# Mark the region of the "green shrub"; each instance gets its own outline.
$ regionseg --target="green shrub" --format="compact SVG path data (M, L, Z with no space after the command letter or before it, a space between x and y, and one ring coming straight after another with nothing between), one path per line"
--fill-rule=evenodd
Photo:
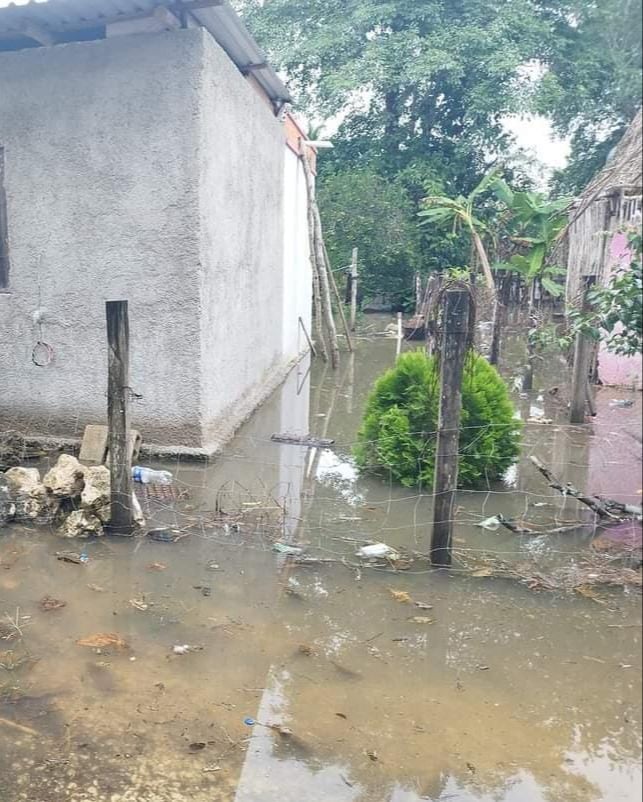
M357 463L362 469L390 476L404 485L432 487L433 482L439 403L439 367L436 359L419 351L404 354L394 367L378 379L369 397L355 452ZM467 358L462 387L463 405L460 445L459 486L465 488L474 488L500 479L518 457L521 425L514 415L514 408L506 386L499 374L484 358L473 353Z

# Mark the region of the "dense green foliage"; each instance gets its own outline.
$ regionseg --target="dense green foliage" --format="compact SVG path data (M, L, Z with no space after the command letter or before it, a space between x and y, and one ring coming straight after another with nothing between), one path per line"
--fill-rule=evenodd
M539 193L514 191L501 179L497 179L493 185L498 197L505 206L506 212L501 218L500 234L497 249L500 260L494 265L496 269L520 273L528 286L538 279L546 291L555 298L564 295L564 284L556 279L567 274L566 269L551 263L551 257L556 248L559 236L567 224L568 219L567 210L570 198L551 200Z
M415 217L426 192L441 191L442 185L430 170L412 165L389 180L372 167L367 166L327 173L319 183L318 198L322 212L329 254L333 267L338 270L350 263L353 248L358 247L360 267L360 292L369 299L381 293L390 293L395 302L402 302L413 287L413 276L416 271L427 272L467 262L469 252L465 237L447 235L441 230L418 230Z
M604 165L611 150L618 142L641 104L643 57L643 0L578 0L560 3L560 14L554 18L553 45L546 61L548 68L539 87L536 98L537 108L554 120L559 133L572 136L572 151L569 166L557 175L554 190L563 193L579 193Z
M360 467L390 477L406 485L431 487L433 483L436 439L439 407L439 367L435 358L429 358L421 351L404 354L394 367L377 380L368 400L354 455ZM462 386L463 402L459 481L460 487L477 487L500 479L519 454L520 422L514 418L514 410L506 385L495 369L482 357L471 354L467 363Z
M643 352L643 249L641 233L637 230L629 235L632 257L630 265L616 271L606 286L597 286L590 292L589 299L592 310L588 315L572 308L569 312L572 337L580 330L597 340L602 339L606 344L608 350L616 354L626 356L635 356Z
M420 235L412 220L412 202L399 182L388 182L371 169L365 168L349 172L332 174L320 185L319 202L324 214L324 225L331 263L335 269L348 266L351 262L353 243L359 248L360 271L361 275L360 291L371 298L383 291L401 296L413 285L413 275L420 262Z
M286 74L299 110L318 123L329 119L336 149L321 158L319 182L322 215L329 231L328 244L335 267L346 264L354 246L363 253L361 272L368 293L387 291L397 294L417 265L425 272L470 263L469 237L424 228L417 237L410 230L426 196L467 197L493 162L519 169L504 122L505 116L541 111L552 118L560 134L574 137L571 166L557 177L558 191L577 191L599 169L641 100L641 0L347 0L233 0L271 60ZM373 241L383 241L377 230L394 234L379 259ZM526 180L507 168L504 173L513 182ZM356 222L345 224L357 200ZM361 191L388 189L365 198Z

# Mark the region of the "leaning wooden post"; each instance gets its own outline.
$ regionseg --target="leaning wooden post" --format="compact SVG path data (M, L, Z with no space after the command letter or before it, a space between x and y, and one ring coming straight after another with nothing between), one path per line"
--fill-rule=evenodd
M347 342L349 352L353 352L354 349L350 331L345 315L344 306L334 275L331 264L326 245L324 243L324 256L328 269L328 274L337 305Z
M110 500L111 516L108 530L111 534L122 535L131 535L134 527L132 504L132 475L130 449L129 405L129 326L127 301L106 302L106 311L108 350L108 446L110 458L110 466L111 496Z
M576 425L585 423L585 416L588 388L588 378L591 365L593 342L586 334L580 332L576 338L574 359L570 423ZM585 276L583 283L582 312L586 313L590 311L589 294L596 280L596 276Z
M354 248L352 253L351 276L351 300L350 323L350 327L353 333L356 329L357 307L358 297L358 249Z
M466 290L456 289L446 291L443 310L443 332L440 357L441 371L441 388L434 484L434 519L431 546L431 561L435 566L448 567L452 562L452 546L453 524L458 475L460 428L462 401L462 380L469 343L470 293Z

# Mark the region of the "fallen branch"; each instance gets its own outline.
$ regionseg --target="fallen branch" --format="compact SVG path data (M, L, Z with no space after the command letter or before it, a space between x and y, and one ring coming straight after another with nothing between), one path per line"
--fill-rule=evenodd
M0 717L0 725L31 736L36 737L41 737L39 732L29 727L25 726L4 718Z
M498 514L497 518L499 523L504 527L515 534L522 535L528 535L536 537L543 535L564 534L575 531L587 525L583 523L579 523L551 528L547 527L542 529L534 529L520 526Z
M558 491L565 496L571 496L588 507L602 518L619 519L626 517L643 517L643 512L640 507L624 504L611 499L602 499L596 496L588 496L580 491L571 484L563 485L537 457L532 456L531 461L538 469L548 482L550 487Z
M334 445L335 441L331 439L321 438L316 438L310 435L301 436L288 434L273 434L271 440L274 442L283 444L296 445L307 447L328 448Z

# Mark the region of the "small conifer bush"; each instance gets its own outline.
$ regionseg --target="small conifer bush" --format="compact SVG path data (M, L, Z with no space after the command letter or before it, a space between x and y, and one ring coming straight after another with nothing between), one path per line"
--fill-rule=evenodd
M396 365L378 379L368 399L355 453L357 463L363 469L393 478L406 486L433 487L439 404L439 366L436 358L417 350L401 356ZM476 488L501 479L519 455L521 423L515 418L514 408L506 385L495 368L481 356L471 353L465 366L462 390L463 405L460 441L459 486L463 488Z

